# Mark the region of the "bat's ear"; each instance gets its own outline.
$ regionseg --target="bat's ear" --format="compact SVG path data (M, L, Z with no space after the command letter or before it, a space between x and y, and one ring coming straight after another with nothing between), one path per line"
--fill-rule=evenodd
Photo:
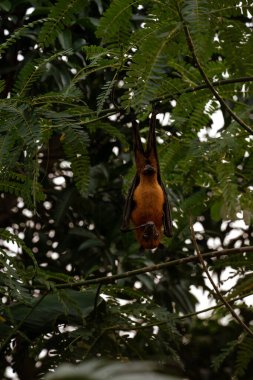
M129 112L129 118L132 123L135 121L136 121L136 115L134 110L131 106Z
M142 159L144 156L144 151L140 136L138 123L137 123L136 119L134 119L132 120L133 132L134 148L135 158L139 157L139 159Z
M156 141L156 136L155 132L156 128L156 117L157 113L154 111L153 110L149 123L149 130L147 144L147 154L150 155L152 154L157 161L158 157L157 159Z
M150 126L156 126L156 121L157 111L153 110L152 111L150 119Z
M157 109L155 104L152 104L151 109L151 114L150 121L155 123L157 114L159 113L158 109Z

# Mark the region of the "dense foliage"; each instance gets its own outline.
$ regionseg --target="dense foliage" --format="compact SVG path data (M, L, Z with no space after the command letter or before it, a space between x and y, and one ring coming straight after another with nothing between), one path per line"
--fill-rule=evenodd
M81 378L73 366L68 367L74 378L89 379L88 369L94 368L94 378L99 379L115 370L115 380L125 374L128 379L144 379L140 372L148 373L146 361L152 361L163 374L157 374L157 378L203 380L250 379L253 367L253 337L248 330L253 320L253 308L245 303L245 297L252 294L253 235L252 226L253 195L252 114L253 59L252 4L249 0L146 0L142 2L131 0L57 0L2 0L0 4L2 37L0 47L1 98L0 103L0 290L2 303L0 308L1 378L35 379L42 378L62 363L83 363ZM154 109L157 114L157 135L162 176L167 189L173 217L174 234L172 239L165 238L162 247L153 252L141 252L132 233L121 234L120 227L124 198L134 172L130 109L139 121L142 135L145 140L150 114ZM205 290L215 306L204 320L196 311L197 303L192 286ZM218 295L206 277L205 266L199 264L194 252L207 253L206 262L215 282L222 290ZM88 361L93 358L123 361L139 361L132 369L103 361L101 365ZM239 323L233 319L221 296L226 298L239 317ZM62 372L47 378L64 379ZM211 252L216 249L225 251L223 256ZM191 232L191 216L196 233Z

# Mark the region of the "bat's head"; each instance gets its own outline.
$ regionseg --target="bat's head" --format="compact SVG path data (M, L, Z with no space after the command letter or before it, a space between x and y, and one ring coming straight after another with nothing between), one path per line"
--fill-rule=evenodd
M162 233L156 227L155 223L152 221L148 221L141 229L137 229L136 231L136 235L137 239L140 243L142 248L147 249L153 249L158 247L160 243Z
M156 239L158 239L159 235L156 229L155 223L152 221L148 221L144 226L143 234L143 238L146 240L149 240L150 237Z

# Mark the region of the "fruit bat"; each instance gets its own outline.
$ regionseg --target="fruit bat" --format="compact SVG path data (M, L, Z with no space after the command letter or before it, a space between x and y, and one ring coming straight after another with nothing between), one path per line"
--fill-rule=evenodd
M136 173L129 190L123 212L123 219L121 227L121 231L125 232L134 230L136 238L142 249L152 249L158 247L162 238L163 234L170 237L172 236L172 225L170 209L164 185L161 179L157 150L155 128L155 115L153 114L150 123L146 148L144 149L140 136L138 125L133 119L133 145L136 168ZM134 227L130 228L130 222Z

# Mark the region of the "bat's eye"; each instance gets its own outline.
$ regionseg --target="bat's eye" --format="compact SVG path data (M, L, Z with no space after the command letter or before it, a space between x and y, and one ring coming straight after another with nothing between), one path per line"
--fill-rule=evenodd
M154 233L149 233L151 234L147 233L144 233L143 235L143 239L146 240L153 240L151 239L157 240L159 238L159 234L156 232Z

